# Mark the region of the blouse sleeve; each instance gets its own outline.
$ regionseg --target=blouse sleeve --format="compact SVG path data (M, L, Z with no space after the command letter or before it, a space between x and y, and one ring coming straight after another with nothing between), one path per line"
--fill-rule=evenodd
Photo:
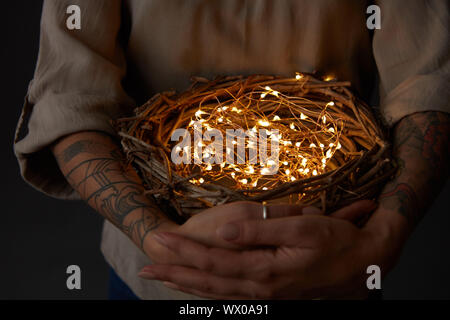
M39 55L34 76L29 86L22 113L17 126L14 144L14 150L19 163L22 176L29 184L48 195L60 198L74 198L78 197L60 171L49 146L59 138L79 131L92 130L101 131L114 135L111 120L131 111L135 104L123 90L121 83L126 71L126 65L123 51L119 44L118 38L121 22L121 0L116 0L45 0L43 7L41 25ZM65 22L70 15L66 12L69 5L78 5L81 10L81 29L69 30Z
M389 125L393 125L402 118L412 113L424 111L435 111L450 112L450 71L449 34L449 0L416 0L412 1L388 0L379 0L378 4L381 10L381 29L375 31L373 42L373 51L379 72L380 80L380 110Z

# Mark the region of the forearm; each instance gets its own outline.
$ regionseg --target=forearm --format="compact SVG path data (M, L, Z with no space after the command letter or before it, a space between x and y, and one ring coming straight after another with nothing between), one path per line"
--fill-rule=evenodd
M71 185L87 203L131 238L136 245L143 249L144 240L152 231L164 229L173 225L154 204L150 199L143 194L144 189L140 179L134 170L123 161L123 155L115 142L107 135L96 132L81 132L66 137L56 143L52 149L62 172Z
M372 219L372 223L386 224L390 229L390 233L394 233L402 239L406 239L409 233L426 213L431 203L438 194L449 175L449 165L450 157L449 153L450 119L449 114L438 112L423 112L411 115L401 120L397 125L394 132L394 156L399 166L396 177L385 187L380 199L380 209Z

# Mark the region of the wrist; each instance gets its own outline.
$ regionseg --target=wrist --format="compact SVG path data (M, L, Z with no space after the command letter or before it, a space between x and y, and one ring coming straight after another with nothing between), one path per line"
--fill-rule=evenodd
M166 218L164 218L160 225L156 228L147 233L142 243L142 249L147 256L149 257L152 262L162 262L164 259L168 249L164 247L158 242L152 236L160 232L169 232L178 233L180 226L177 224L171 221Z
M394 265L401 252L403 247L409 236L412 230L411 226L408 222L406 218L399 214L398 212L378 209L373 215L364 229L368 232L368 236L371 240L371 244L373 255L373 264L379 265L383 272L388 272Z

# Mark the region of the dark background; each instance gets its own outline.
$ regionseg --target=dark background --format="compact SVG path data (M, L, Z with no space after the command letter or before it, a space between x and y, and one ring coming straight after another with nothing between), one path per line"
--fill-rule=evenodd
M1 107L2 171L1 196L2 210L0 226L0 299L106 299L108 269L99 248L102 218L96 213L81 202L55 200L40 194L22 181L12 147L14 132L28 84L32 78L38 51L40 14L42 1L34 0L16 0L3 3L1 19L2 45L0 53L1 71ZM410 239L396 267L383 282L384 299L450 299L450 261L449 257L450 223L449 201L450 195L450 183L448 183L430 211ZM71 291L66 288L66 267L72 264L80 265L82 273L82 289Z

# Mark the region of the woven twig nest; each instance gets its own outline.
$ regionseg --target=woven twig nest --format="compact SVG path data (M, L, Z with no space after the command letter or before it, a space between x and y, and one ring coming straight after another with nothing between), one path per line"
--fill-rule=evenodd
M152 196L162 206L175 209L178 214L186 217L213 206L240 200L267 202L298 203L317 206L324 211L333 210L359 199L374 198L395 170L395 166L390 157L390 151L381 126L365 104L354 96L349 89L350 82L322 81L310 75L296 73L295 77L289 78L260 75L219 77L212 81L202 78L193 78L193 85L181 94L171 91L157 94L135 111L135 116L117 120L116 125L126 156L144 181L148 196ZM239 137L229 142L227 132L231 128ZM186 129L184 135L174 135L178 129ZM275 157L270 156L272 150L278 150ZM210 138L197 141L195 137ZM174 161L173 155L178 155L178 161ZM223 140L217 139L221 133Z

